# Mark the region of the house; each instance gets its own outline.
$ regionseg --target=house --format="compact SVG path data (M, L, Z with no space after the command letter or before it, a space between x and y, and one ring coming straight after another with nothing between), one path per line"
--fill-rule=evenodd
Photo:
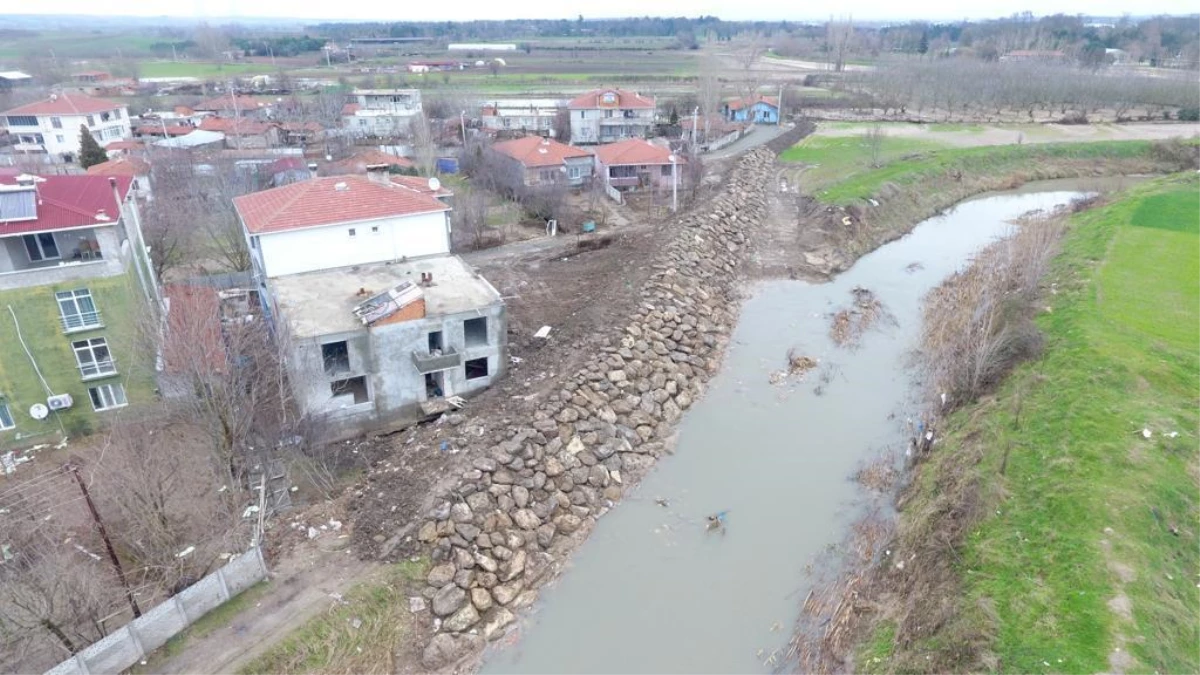
M567 106L570 112L571 144L608 143L630 138L646 138L653 127L656 105L653 98L618 89L603 89L591 91L571 100Z
M150 179L151 167L149 162L139 157L131 156L122 156L88 167L86 174L92 176L119 177L132 179L131 190L136 197L147 201L152 199L152 191Z
M558 99L539 99L524 98L520 99L497 99L486 103L479 109L482 128L489 131L522 135L534 134L548 137L553 135L555 122L559 111L565 107L566 102Z
M316 163L309 164L301 157L283 157L272 162L269 166L267 171L271 177L270 180L271 186L276 187L307 180L315 176Z
M364 174L373 169L384 169L388 170L403 169L415 169L415 165L411 160L375 149L366 149L358 152L347 158L326 164L322 172L326 176L349 174Z
M695 117L682 117L679 121L684 139L691 140L695 131L694 139L698 144L707 145L731 135L741 135L747 127L746 123L730 121L722 115L713 114Z
M30 75L20 71L0 71L0 91L8 91L15 88L31 85L35 79Z
M265 119L270 118L273 112L273 105L270 101L246 95L239 94L233 95L227 93L223 95L208 99L191 107L194 113L240 117L251 117L259 119Z
M196 128L186 124L167 124L160 122L158 123L146 123L135 126L132 131L133 137L140 140L171 138L188 135Z
M594 158L591 151L538 136L525 137L493 144L489 150L503 167L500 179L506 181L511 189L550 185L562 183L572 186L579 186L590 180L593 173Z
M215 132L224 134L226 147L232 149L261 149L279 147L281 143L282 134L278 125L274 123L237 117L232 118L220 117L207 117L199 124L198 129L205 131Z
M0 324L0 447L9 448L55 441L59 435L80 436L103 424L110 411L153 398L152 364L139 357L145 350L138 350L139 320L147 300L156 296L150 268L131 259L137 214L131 178L80 175L22 176L0 176L0 306L5 308Z
M77 94L51 94L45 99L14 108L3 113L9 132L17 137L16 151L46 153L65 162L73 162L79 153L80 126L86 126L101 146L129 137L131 132L130 121L126 106L109 101Z
M355 89L350 96L352 100L345 105L342 112L343 126L351 135L360 136L390 137L407 133L413 119L422 112L421 93L416 89Z
M600 146L595 149L597 171L608 186L623 191L649 187L671 189L676 179L674 174L685 161L682 157L674 156L669 148L640 139L630 139L624 141ZM682 186L682 175L677 185Z
M134 140L123 140L112 142L105 146L106 153L110 159L142 152L145 150L145 143Z
M435 177L426 178L421 176L391 175L388 179L393 183L406 187L419 193L430 196L446 204L450 204L454 193Z
M325 139L325 129L320 123L313 121L302 122L298 121L282 122L279 126L281 133L281 142L288 146L303 146L320 143Z
M756 95L752 97L741 97L723 102L721 107L722 113L727 120L735 122L749 122L757 124L778 124L780 119L778 97Z
M160 140L154 141L153 145L157 147L180 149L197 149L201 148L216 149L224 146L226 141L224 133L195 129L186 134Z
M502 376L507 366L505 306L499 292L458 257L450 255L449 207L433 197L389 180L385 173L369 177L345 176L319 178L234 198L234 203L245 232L265 315L286 342L290 384L300 408L327 421L333 435L409 422L448 408L462 396L483 389Z

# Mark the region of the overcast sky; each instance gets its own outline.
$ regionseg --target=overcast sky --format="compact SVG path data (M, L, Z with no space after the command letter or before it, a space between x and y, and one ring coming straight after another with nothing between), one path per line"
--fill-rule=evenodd
M982 0L955 1L949 0L840 0L830 3L802 2L795 0L664 0L652 4L642 0L603 0L593 3L547 2L543 0L457 0L436 3L429 0L368 0L364 2L331 3L327 0L194 0L171 3L160 0L126 0L108 7L112 14L147 16L246 17L318 18L361 20L446 20L533 18L574 18L581 13L588 18L652 15L669 16L712 14L726 20L824 20L832 13L840 16L848 14L862 20L995 18L1029 10L1040 16L1058 13L1115 16L1130 13L1140 16L1163 13L1183 14L1197 11L1196 0ZM11 6L0 9L0 21L4 13L55 14L95 14L99 6L92 0L51 0L45 3L6 1Z

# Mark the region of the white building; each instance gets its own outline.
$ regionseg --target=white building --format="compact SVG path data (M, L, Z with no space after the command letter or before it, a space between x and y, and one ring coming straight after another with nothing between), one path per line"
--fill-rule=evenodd
M632 138L647 138L654 124L656 104L653 98L618 89L593 90L568 102L572 144L586 144L609 143Z
M514 43L452 43L447 46L448 51L516 51L519 47Z
M86 126L101 146L132 136L127 108L120 104L79 94L53 94L46 99L21 106L2 113L10 134L17 137L16 152L45 153L66 162L74 162L80 151L80 126Z
M354 135L363 136L389 137L403 135L407 133L413 119L422 112L421 94L419 89L355 89L350 97L354 100L345 105L342 112L343 127Z
M554 123L560 110L564 108L567 102L561 99L518 98L504 99L499 98L483 102L480 109L481 120L483 128L501 132L511 132L517 134L534 134L542 136L552 136Z
M255 277L267 316L287 339L289 379L297 401L307 413L323 417L334 435L409 422L446 409L455 398L487 387L507 369L507 329L503 299L493 287L458 257L450 255L450 208L430 193L391 181L384 172L370 175L317 178L235 198L234 202L246 234Z

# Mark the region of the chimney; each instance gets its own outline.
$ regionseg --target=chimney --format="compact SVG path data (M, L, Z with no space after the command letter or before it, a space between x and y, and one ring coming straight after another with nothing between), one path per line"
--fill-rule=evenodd
M386 165L380 166L367 167L367 175L368 179L375 183L384 184L390 184L390 175Z
M349 190L349 185L345 182L339 182L334 185L335 191L341 192Z

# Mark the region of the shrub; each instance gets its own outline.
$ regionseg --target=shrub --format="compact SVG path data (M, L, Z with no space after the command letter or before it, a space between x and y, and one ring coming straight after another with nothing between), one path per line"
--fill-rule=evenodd
M1200 121L1200 107L1185 107L1178 110L1177 119L1180 121Z

